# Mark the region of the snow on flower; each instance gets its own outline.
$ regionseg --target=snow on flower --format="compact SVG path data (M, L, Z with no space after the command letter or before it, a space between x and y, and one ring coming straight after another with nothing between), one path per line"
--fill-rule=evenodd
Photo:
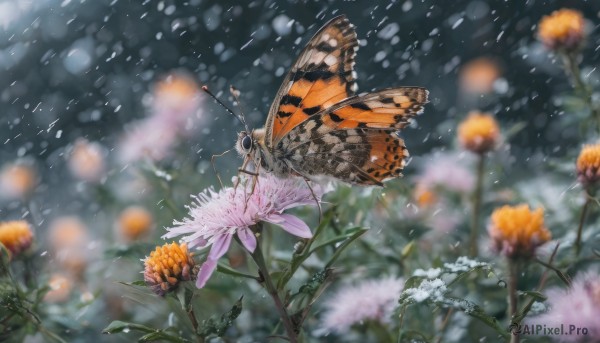
M256 247L257 241L251 227L262 221L278 225L286 231L301 238L311 238L312 234L307 224L297 217L283 212L288 209L304 205L317 205L316 201L320 201L323 191L319 186L313 186L315 198L304 181L298 178L280 179L267 173L258 177L252 191L252 179L247 179L236 188L232 187L223 188L219 193L209 189L199 194L195 202L189 208L189 217L181 221L174 221L175 226L169 229L163 238L172 238L178 236L183 236L183 241L188 243L190 248L197 247L211 246L207 261L201 266L196 283L198 288L204 287L217 265L218 259L226 253L231 243L232 238L235 234L247 250L253 252Z
M557 288L549 289L546 293L548 299L547 304L550 309L546 313L529 319L525 324L532 325L542 325L546 327L564 327L565 331L561 336L552 336L562 342L600 342L600 276L597 272L578 275L573 282L571 287L568 289ZM587 329L586 335L568 331L570 327L583 328Z
M425 280L416 288L412 288L406 289L402 292L402 296L407 300L417 302L422 302L429 299L436 301L442 299L447 290L446 285L443 280L438 278L431 280Z
M390 277L383 279L375 279L367 280L353 286L347 286L339 291L324 304L326 311L322 319L323 323L322 325L325 330L340 333L347 332L353 325L362 323L365 321L376 321L385 324L390 322L393 311L398 304L398 300L404 284L403 280Z

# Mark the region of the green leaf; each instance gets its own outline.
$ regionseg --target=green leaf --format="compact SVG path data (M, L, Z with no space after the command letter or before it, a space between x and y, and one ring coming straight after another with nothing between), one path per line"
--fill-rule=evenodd
M161 330L156 332L150 333L143 336L138 339L138 342L149 342L164 341L180 343L188 342L190 341L183 338L169 334L164 331Z
M201 327L199 334L200 335L205 338L211 335L215 335L221 337L225 334L228 328L233 325L233 323L237 317L241 314L243 307L242 302L243 296L238 299L238 300L232 307L229 311L225 313L221 316L220 320L217 320L214 316L208 319L203 321Z
M327 269L331 268L331 267L339 257L344 250L349 247L352 242L361 236L369 230L365 228L357 228L356 232L347 239L338 247L333 255L325 266L324 268Z
M140 324L138 324L120 321L117 320L112 322L104 329L102 331L103 334L111 334L118 333L131 330L138 331L146 333L152 333L158 331L154 329Z
M257 277L247 274L238 271L224 264L220 263L218 263L217 267L217 271L222 273L236 277L240 277L247 278L255 280L257 279Z

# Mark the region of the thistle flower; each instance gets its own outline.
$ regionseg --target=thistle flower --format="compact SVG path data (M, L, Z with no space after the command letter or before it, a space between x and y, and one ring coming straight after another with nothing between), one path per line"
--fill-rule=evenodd
M518 206L504 206L495 210L492 214L488 230L490 236L497 251L510 258L522 257L527 258L533 256L537 247L543 244L551 239L551 234L545 226L543 217L545 212L541 208L531 211L528 205L523 204Z
M0 222L0 243L5 246L12 255L17 255L26 250L31 246L33 239L33 233L29 225L26 221L21 220L17 221Z
M90 182L99 182L103 175L105 170L105 157L106 151L99 143L92 143L84 139L78 139L75 143L68 160L68 166L72 174L79 179Z
M461 145L466 149L478 154L482 154L494 149L499 140L500 132L498 124L492 115L475 111L471 111L468 116L458 127L458 138Z
M460 72L460 88L467 93L476 93L474 94L488 93L492 92L494 83L500 76L500 70L497 63L487 58L478 58L469 62L463 66Z
M144 279L147 285L157 294L163 296L168 292L176 288L179 282L191 280L192 271L195 264L191 254L189 254L186 244L168 243L164 245L156 248L149 256L144 259L145 270L144 271Z
M134 241L148 234L153 225L153 219L151 214L145 208L137 206L130 206L121 213L118 219L116 226L121 237L128 241Z
M539 21L538 37L543 44L550 50L558 50L563 49L569 51L574 51L581 47L584 36L584 19L582 13L578 11L570 9L561 9L551 13L549 16L545 16Z
M564 331L558 336L552 336L563 342L600 342L600 275L596 273L579 274L573 281L571 287L567 289L557 288L549 289L546 293L549 310L545 313L529 319L526 323L529 325L540 325L548 327L564 327ZM570 331L571 327L588 329L585 335L580 331L578 335L576 331Z
M36 183L36 174L32 168L24 164L10 164L5 166L0 173L0 197L11 199L16 199L25 197L32 191Z
M235 234L248 251L253 252L258 242L251 227L262 221L278 225L286 231L301 238L311 238L312 234L309 227L300 219L292 215L283 213L285 210L303 205L316 205L315 199L303 180L298 178L280 179L270 174L258 176L253 191L251 179L235 188L231 187L225 188L218 193L211 190L206 190L197 197L195 203L190 206L190 217L183 220L174 222L175 227L169 228L163 238L171 238L184 235L183 241L188 242L191 248L195 247L212 246L207 259L202 266L199 272L196 285L202 289L216 267L218 259L226 253ZM318 202L323 192L321 187L313 187Z
M352 325L361 324L367 321L375 321L384 324L390 323L392 314L398 303L399 298L404 285L403 280L389 277L391 278L366 280L354 286L347 286L339 291L324 303L325 308L325 312L322 319L322 325L325 330L340 333L348 332Z
M576 166L578 181L586 188L593 186L600 180L600 144L595 144L591 145L585 145L582 149L577 159Z

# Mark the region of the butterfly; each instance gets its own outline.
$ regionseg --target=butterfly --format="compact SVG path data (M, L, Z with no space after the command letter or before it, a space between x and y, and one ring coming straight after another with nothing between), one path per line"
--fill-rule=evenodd
M403 140L398 135L398 131L408 125L410 118L423 112L424 106L428 101L428 91L421 87L404 87L383 89L375 92L356 95L357 87L354 60L358 46L357 36L354 27L345 16L341 15L328 22L315 34L302 51L281 85L270 108L264 128L239 132L235 148L245 159L244 166L249 162L278 177L301 176L308 180L323 176L330 177L350 184L383 186L383 182L400 176L409 155Z

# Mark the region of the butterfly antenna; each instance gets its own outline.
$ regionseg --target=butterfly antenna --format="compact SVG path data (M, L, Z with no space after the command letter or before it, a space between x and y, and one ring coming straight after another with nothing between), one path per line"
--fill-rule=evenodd
M243 124L247 127L244 118L236 114L226 105L210 91L206 85L204 85L200 88L206 93L210 96L220 105L229 113L238 119Z
M239 99L240 93L241 92L232 85L230 85L230 92L238 106L240 111L240 116L239 114L240 119L245 127L247 133L248 131L249 133L249 129L245 120L245 116Z

